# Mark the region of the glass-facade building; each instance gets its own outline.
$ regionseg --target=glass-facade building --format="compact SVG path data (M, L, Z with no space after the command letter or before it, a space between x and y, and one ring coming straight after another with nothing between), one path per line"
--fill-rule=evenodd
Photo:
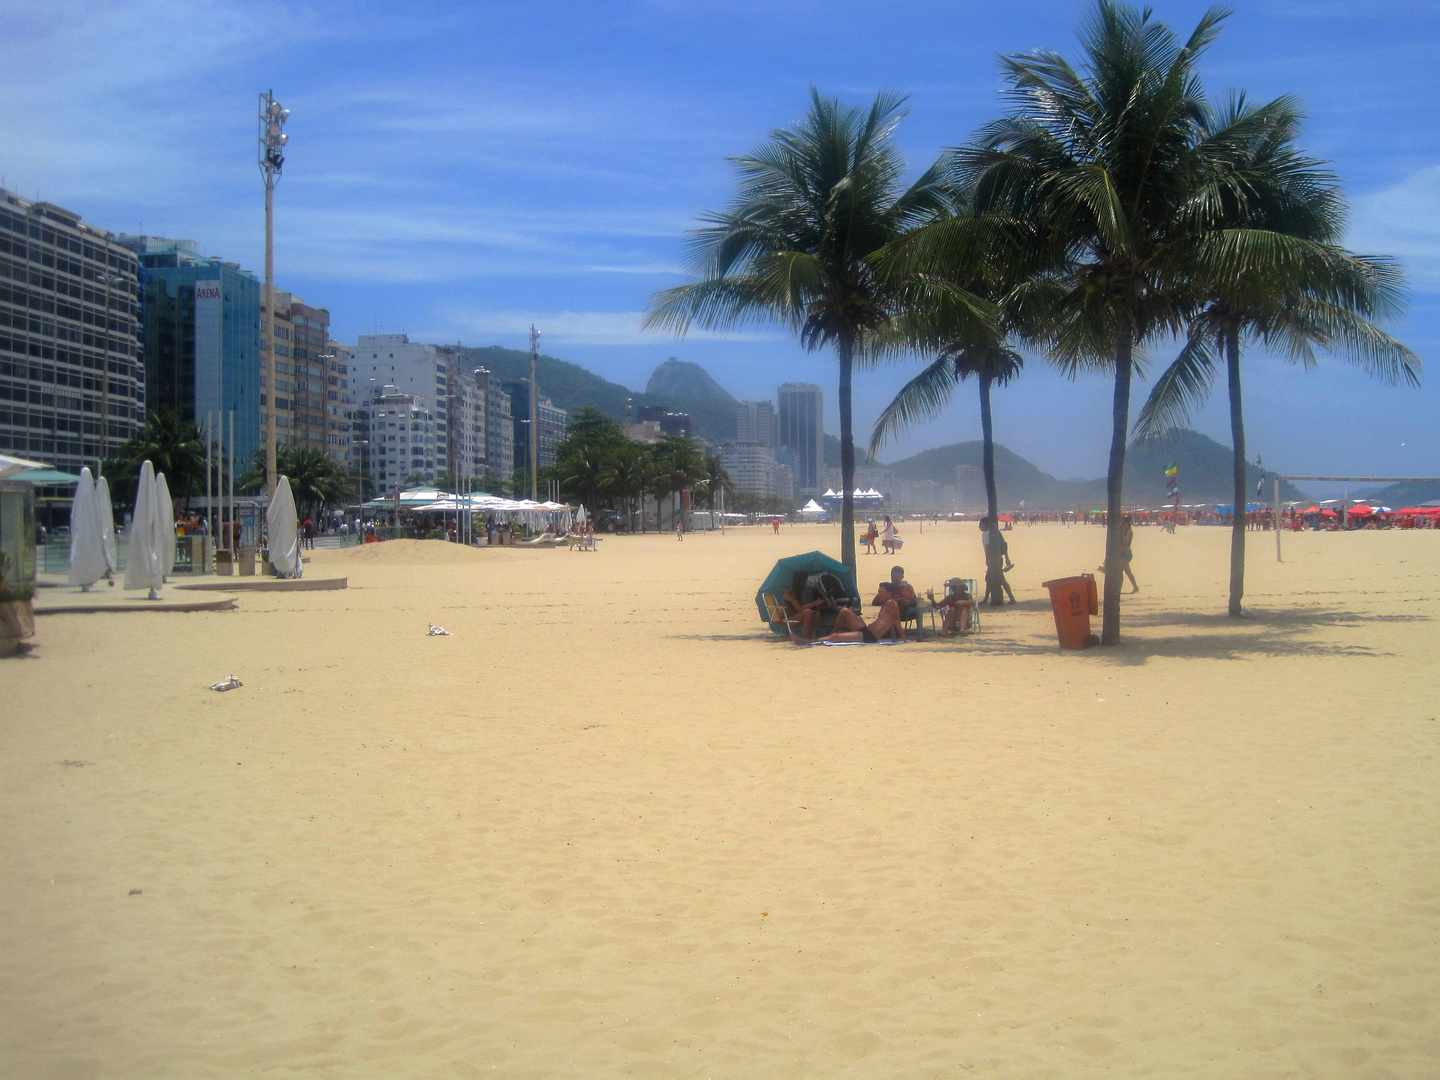
M796 496L810 497L818 493L825 475L823 394L820 386L812 384L788 383L778 387L778 442L780 447L788 449L792 456L793 482Z
M140 263L142 335L147 358L145 385L147 408L165 407L203 427L209 415L222 422L227 456L230 452L230 412L234 412L234 449L238 471L246 467L263 444L261 425L260 283L251 273L228 261L201 256L194 242L143 236L121 236L115 242L135 253Z
M0 452L36 459L72 474L111 455L136 431L145 411L145 365L138 329L137 264L133 253L117 246L112 234L83 223L78 215L43 202L32 202L0 189Z

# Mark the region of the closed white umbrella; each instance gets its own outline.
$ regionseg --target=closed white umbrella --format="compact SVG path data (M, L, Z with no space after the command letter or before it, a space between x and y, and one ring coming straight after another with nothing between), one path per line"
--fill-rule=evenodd
M95 482L95 493L94 508L102 538L104 552L109 572L113 574L118 568L118 559L114 525L114 513L107 479L102 476Z
M164 473L156 473L156 541L163 573L167 580L173 574L176 552L173 503Z
M73 499L70 517L70 560L68 584L81 586L84 591L106 574L108 569L96 506L96 492L89 468L82 468Z
M301 578L303 566L299 548L296 509L288 477L281 475L278 480L276 487L267 509L268 538L270 561L277 576L284 578Z
M149 598L156 599L156 590L163 586L163 572L156 540L156 507L157 495L154 468L147 459L142 465L138 482L129 540L124 589L149 589Z

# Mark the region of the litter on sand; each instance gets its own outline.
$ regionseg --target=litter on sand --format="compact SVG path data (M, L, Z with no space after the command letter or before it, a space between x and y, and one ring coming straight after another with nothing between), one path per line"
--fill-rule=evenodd
M227 679L211 684L210 689L214 691L228 691L243 686L243 683L235 676L232 673Z
M440 627L433 624L429 624L428 633L429 636L453 636L450 632Z
M856 641L828 641L818 640L809 642L806 644L833 647L861 646L876 645L887 646L903 644L907 642L892 640L881 640L872 642Z

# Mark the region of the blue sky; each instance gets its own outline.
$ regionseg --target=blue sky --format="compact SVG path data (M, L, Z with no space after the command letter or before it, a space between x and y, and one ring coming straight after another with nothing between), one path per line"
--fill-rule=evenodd
M916 171L1000 111L996 54L1047 47L1072 55L1080 2L937 3L675 0L587 3L221 3L208 0L8 0L0 60L0 174L7 188L72 208L106 229L193 238L206 250L259 270L263 257L262 189L254 161L256 92L270 87L293 113L286 171L277 193L277 284L331 310L336 337L404 329L413 339L522 346L531 321L544 331L544 350L638 389L656 364L673 355L702 364L737 397L768 397L782 380L816 381L827 387L827 428L836 432L833 357L803 352L783 331L761 325L723 337L696 333L681 342L639 331L639 315L653 290L682 281L683 236L698 212L725 204L734 184L725 156L744 152L803 113L809 85L861 105L883 88L911 94L898 142ZM1351 246L1401 259L1412 285L1408 315L1391 329L1429 362L1440 339L1440 130L1433 56L1440 41L1440 3L1418 0L1241 0L1202 69L1212 94L1240 87L1258 100L1293 92L1306 104L1305 148L1333 163L1352 199ZM1292 472L1440 475L1440 369L1417 391L1379 387L1337 360L1309 374L1253 352L1246 366L1248 441L1269 467ZM1099 375L1068 382L1035 358L1020 381L996 397L997 439L1060 477L1103 475L1108 435L1108 383ZM881 457L979 436L977 410L968 386L942 419L914 430ZM856 395L857 431L863 433L908 373L900 366L860 375ZM1187 33L1206 5L1159 2L1157 16ZM1228 444L1228 419L1218 401L1197 418L1196 427Z

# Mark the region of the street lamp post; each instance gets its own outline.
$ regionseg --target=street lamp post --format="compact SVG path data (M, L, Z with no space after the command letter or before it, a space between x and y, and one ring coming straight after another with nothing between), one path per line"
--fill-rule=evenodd
M531 361L530 386L530 462L530 473L531 501L538 501L538 393L537 372L538 348L540 333L532 324L530 331Z
M276 391L273 334L274 329L273 276L273 192L284 163L284 148L289 138L281 132L290 114L273 98L273 90L259 95L259 164L265 187L265 275L263 305L262 346L267 383L268 401L266 440L266 485L267 499L273 494L276 482Z

